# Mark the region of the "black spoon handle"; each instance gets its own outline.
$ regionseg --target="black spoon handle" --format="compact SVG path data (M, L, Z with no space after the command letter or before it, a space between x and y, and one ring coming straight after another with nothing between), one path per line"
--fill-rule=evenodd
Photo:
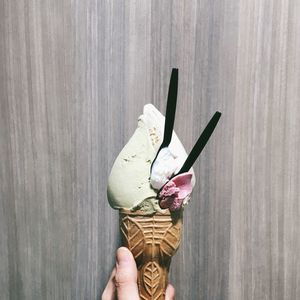
M172 70L169 87L167 103L164 132L164 138L162 143L160 149L166 147L170 144L171 141L174 124L176 108L177 101L178 81L178 70L177 68L173 68Z
M202 151L208 141L214 130L221 116L221 112L216 112L209 122L208 124L198 139L192 150L188 156L181 169L180 170L176 175L186 172L188 172Z

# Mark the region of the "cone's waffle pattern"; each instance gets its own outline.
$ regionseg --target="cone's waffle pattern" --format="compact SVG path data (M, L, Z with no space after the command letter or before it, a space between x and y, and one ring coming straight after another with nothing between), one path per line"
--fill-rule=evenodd
M133 213L129 211L120 210L120 227L123 245L129 248L133 254L137 264L138 270L138 282L140 297L144 300L160 300L165 298L165 290L168 283L168 274L171 258L175 253L179 245L180 241L182 221L182 217L181 213L173 214L161 214L157 213L151 216L138 212Z

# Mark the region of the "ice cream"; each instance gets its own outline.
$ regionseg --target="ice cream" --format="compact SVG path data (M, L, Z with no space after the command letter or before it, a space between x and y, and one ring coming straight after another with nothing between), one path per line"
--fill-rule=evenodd
M138 210L146 212L150 214L154 212L161 211L168 208L172 209L167 204L179 199L180 201L173 208L177 209L180 202L180 207L185 204L189 198L192 189L195 183L195 177L192 168L189 172L189 175L181 176L181 187L176 185L180 180L170 181L171 177L179 171L187 157L186 151L174 131L170 145L157 153L162 142L164 132L165 118L151 103L144 106L143 114L138 119L138 126L133 135L117 157L110 174L108 181L108 188L107 192L110 205L116 209L128 209L133 211ZM177 189L173 194L167 197L163 188L169 181L175 185ZM185 193L179 193L179 189L185 189ZM151 164L155 158L154 165Z
M128 247L135 259L138 271L137 281L140 298L144 300L154 299L159 300L165 299L165 293L168 283L168 274L171 260L179 246L182 230L183 208L190 198L195 182L195 178L192 166L205 146L215 127L222 113L216 112L198 139L188 155L173 129L176 111L178 80L178 69L172 69L166 108L166 118L150 103L144 106L143 114L138 118L138 125L133 135L117 157L108 180L108 188L107 192L110 205L114 208L119 210L119 220L122 245Z
M181 209L181 208L191 193L193 188L192 181L192 173L188 172L189 173L184 173L174 177L167 182L163 187L159 193L157 197L161 200L160 203L160 207L165 208L169 208L170 211L175 211Z

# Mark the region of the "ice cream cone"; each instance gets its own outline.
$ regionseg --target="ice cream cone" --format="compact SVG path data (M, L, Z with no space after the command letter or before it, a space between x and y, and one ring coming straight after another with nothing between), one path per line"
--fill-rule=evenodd
M157 212L151 215L146 214L142 211L133 212L125 209L120 209L120 228L123 245L127 247L132 252L137 264L138 272L138 286L141 300L160 300L165 299L165 292L168 282L168 274L172 256L174 255L179 246L180 242L182 222L182 210L175 213L170 213L167 209L165 214Z

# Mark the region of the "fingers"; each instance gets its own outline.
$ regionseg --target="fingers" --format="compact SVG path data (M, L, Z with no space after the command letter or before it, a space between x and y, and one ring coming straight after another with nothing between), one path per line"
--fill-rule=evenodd
M115 300L117 295L119 300L139 300L139 297L137 283L137 271L136 264L132 255L130 251L126 247L122 247L117 250L117 259L116 266L113 270L105 289L102 295L102 300ZM175 288L170 284L167 286L165 300L175 300Z
M174 287L170 284L168 284L166 291L166 293L165 300L174 300L175 298L175 291Z
M137 270L135 261L130 251L126 247L122 247L117 250L117 261L116 265L115 284L117 291L118 300L139 300L139 297L137 283Z
M116 272L116 268L114 268L112 272L108 282L103 292L101 300L113 300L115 299L116 291L114 280L114 279Z

